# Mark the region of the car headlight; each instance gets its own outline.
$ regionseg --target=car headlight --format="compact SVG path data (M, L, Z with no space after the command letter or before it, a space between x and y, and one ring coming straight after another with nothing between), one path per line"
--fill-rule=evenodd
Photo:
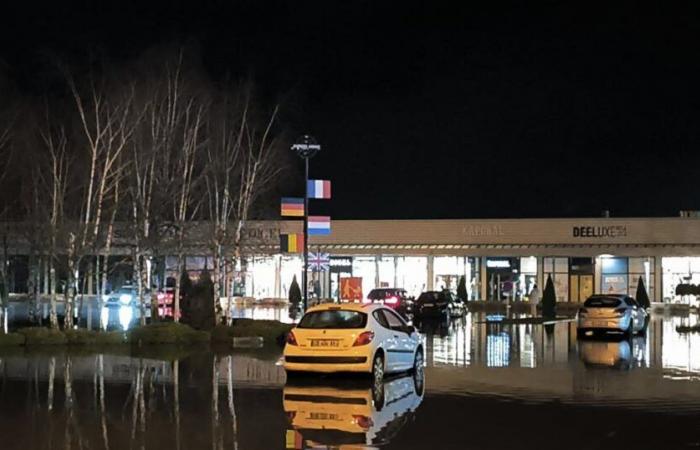
M127 304L131 303L132 297L130 294L124 294L120 295L119 299L122 304Z

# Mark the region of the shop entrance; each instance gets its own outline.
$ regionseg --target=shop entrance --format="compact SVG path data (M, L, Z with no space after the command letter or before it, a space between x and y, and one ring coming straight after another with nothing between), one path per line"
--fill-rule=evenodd
M582 303L593 294L593 275L570 275L569 283L570 291L570 295L569 297L571 302L575 302Z
M573 302L582 303L594 293L594 267L592 258L571 258L569 270L569 301Z

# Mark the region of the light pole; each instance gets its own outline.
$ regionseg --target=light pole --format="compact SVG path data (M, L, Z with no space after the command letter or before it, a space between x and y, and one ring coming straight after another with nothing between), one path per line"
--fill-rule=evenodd
M304 199L304 222L303 226L304 242L303 256L304 258L304 265L302 275L303 303L303 310L306 311L308 304L308 282L307 278L308 268L308 217L309 213L308 200L309 159L314 156L319 152L321 148L316 139L309 135L303 135L291 148L299 156L304 159L305 164Z

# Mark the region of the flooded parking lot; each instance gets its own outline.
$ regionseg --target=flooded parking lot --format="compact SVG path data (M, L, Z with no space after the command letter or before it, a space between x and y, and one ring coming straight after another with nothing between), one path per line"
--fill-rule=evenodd
M697 323L697 317L653 317L647 335L628 339L578 340L574 323L564 322L551 326L497 323L497 317L470 315L450 323L424 326L426 360L425 379L408 374L387 379L379 386L361 378L335 377L306 377L289 382L278 362L281 352L278 348L253 350L167 349L141 354L85 354L44 349L0 351L0 431L4 449L54 448L141 449L239 448L244 449L366 448L376 447L401 449L446 448L494 449L499 448L697 448L700 444L700 334L679 334L675 327ZM240 317L250 314L283 319L284 311L239 311Z

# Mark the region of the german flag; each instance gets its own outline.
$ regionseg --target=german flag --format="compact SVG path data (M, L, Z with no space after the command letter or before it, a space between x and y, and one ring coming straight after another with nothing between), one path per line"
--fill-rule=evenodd
M304 235L301 233L295 233L291 234L280 234L280 246L281 252L286 253L302 253L304 250Z
M281 215L287 217L304 217L304 198L281 198Z

